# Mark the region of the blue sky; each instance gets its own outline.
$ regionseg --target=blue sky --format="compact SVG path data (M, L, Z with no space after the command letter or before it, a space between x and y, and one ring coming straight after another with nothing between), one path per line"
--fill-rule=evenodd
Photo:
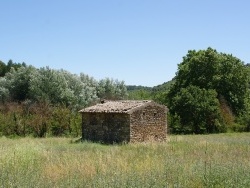
M176 1L170 0L0 0L0 45L0 60L7 63L10 58L15 62L25 62L38 68L48 66L55 69L64 69L77 74L82 72L98 79L109 77L114 79L123 80L129 85L135 85L154 86L170 80L174 77L177 70L177 66L189 50L199 50L211 47L220 52L232 54L246 63L250 63L250 0L211 0L207 1L195 0L180 0Z

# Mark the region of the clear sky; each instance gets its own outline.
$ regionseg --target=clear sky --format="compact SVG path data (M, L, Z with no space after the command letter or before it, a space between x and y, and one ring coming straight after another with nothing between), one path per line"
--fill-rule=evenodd
M124 80L127 85L135 85L154 86L170 80L174 77L177 70L177 66L188 51L193 49L198 50L211 47L220 52L232 54L246 63L250 63L250 0L244 0L117 0L0 0L0 60L7 63L10 58L15 62L23 62L38 68L48 66L54 69L64 69L77 74L82 72L98 79L109 77L115 79Z

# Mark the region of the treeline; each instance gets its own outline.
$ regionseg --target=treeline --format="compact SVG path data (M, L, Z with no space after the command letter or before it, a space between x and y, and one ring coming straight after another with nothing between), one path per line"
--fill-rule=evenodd
M8 71L9 73L11 68L12 68L16 70L21 67L23 67L21 66L25 67L27 66L25 62L21 63L15 63L11 60L9 60L7 64L6 64L0 60L0 77L6 76L5 75Z
M16 135L21 136L32 135L37 137L70 135L79 136L81 131L81 120L78 110L92 104L96 103L101 99L108 99L112 100L123 99L132 99L137 100L144 99L151 99L167 106L169 110L168 117L168 132L176 134L197 134L216 133L232 131L250 131L250 66L231 54L220 53L210 47L205 50L191 50L183 57L183 61L178 65L178 69L175 77L170 81L154 87L132 86L126 86L124 82L107 78L97 81L94 78L82 73L79 75L72 74L64 70L55 70L45 67L38 69L32 66L28 66L24 63L13 63L11 60L6 64L0 61L0 135Z
M91 77L83 73L79 75L73 74L64 70L55 70L48 67L43 67L38 69L32 66L28 66L24 63L14 63L10 61L6 64L1 62L0 72L2 73L0 79L0 135L20 135L18 136L32 135L40 137L44 137L46 135L58 136L63 135L71 135L78 136L80 131L80 120L78 110L95 103L102 99L107 99L111 100L124 99L128 96L126 87L124 82L107 78L98 81Z

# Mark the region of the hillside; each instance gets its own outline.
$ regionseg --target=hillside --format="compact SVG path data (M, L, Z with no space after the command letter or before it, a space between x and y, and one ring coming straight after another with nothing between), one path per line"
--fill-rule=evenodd
M174 85L175 79L174 77L172 80L165 82L164 83L153 87L152 89L154 92L161 91L165 91L169 90L170 87L173 83Z
M165 103L165 97L164 97L166 93L170 88L170 87L175 81L175 79L173 79L169 81L159 85L152 87L142 86L130 85L126 86L129 95L129 99L140 100L146 100L151 99L161 103Z

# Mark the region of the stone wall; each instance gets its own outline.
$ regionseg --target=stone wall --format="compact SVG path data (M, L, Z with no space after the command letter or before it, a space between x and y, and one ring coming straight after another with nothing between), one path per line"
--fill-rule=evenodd
M154 104L150 104L142 108L136 109L129 113L100 113L92 112L90 113L86 112L82 113L82 138L85 140L110 144L115 143L130 142L134 142L153 141L151 140L160 141L166 141L167 126L166 113L166 108L163 106Z
M166 138L167 129L166 110L163 106L155 105L150 105L142 109L136 111L131 114L130 121L130 141L133 142L140 142L153 140L158 141L164 141Z
M106 143L109 144L116 143L129 142L130 140L130 127L129 116L128 114L114 113L83 113L82 116L82 127L83 133L82 137L84 140L88 140L96 142Z

